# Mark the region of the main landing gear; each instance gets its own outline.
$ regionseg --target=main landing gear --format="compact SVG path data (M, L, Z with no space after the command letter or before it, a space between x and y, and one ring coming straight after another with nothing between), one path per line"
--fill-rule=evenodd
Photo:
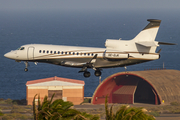
M101 72L98 68L96 71L95 69L94 75L97 77L101 76L102 73ZM83 73L84 77L88 78L86 77L90 77L91 73L90 72L86 70L85 72L84 70L84 75Z
M85 76L83 77L87 77L85 78L90 77L91 73L89 71L85 71L83 75Z

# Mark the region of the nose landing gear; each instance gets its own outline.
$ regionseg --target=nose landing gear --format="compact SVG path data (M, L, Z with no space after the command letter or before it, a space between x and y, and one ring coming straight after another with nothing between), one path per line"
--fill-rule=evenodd
M27 60L26 62L24 62L26 67L25 67L24 71L27 72L28 70L27 66L28 68L29 65Z

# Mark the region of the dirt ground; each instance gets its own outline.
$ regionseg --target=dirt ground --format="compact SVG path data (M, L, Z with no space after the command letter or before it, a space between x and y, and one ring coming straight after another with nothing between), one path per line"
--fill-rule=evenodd
M89 104L86 104L82 105L74 105L74 108L78 110L84 109L89 110L93 110L98 109L104 111L104 105L95 105ZM156 117L155 116L156 120L180 120L180 114L161 114L160 115L160 116ZM129 106L134 107L141 107L145 108L150 107L159 107L159 105L157 106L158 105L146 104L136 103L132 105ZM113 105L114 107L119 105L120 104L115 104ZM105 118L103 117L101 117L101 120L105 120ZM109 108L111 105L113 104L109 104Z
M156 117L156 120L180 120L180 114L162 114L158 117Z

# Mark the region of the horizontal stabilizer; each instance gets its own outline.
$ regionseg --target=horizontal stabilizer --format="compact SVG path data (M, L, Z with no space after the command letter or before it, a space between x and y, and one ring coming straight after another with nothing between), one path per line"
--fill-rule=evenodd
M170 43L162 42L158 42L158 44L165 45L177 45L174 43Z
M158 46L157 42L153 41L139 41L141 42L137 42L135 43L141 45L145 47L149 47Z

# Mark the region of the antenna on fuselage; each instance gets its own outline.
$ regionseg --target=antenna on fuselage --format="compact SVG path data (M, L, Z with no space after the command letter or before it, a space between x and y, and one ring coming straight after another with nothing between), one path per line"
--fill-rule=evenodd
M125 70L126 73L127 68L128 67L124 66Z
M101 76L99 76L99 85L101 82Z

